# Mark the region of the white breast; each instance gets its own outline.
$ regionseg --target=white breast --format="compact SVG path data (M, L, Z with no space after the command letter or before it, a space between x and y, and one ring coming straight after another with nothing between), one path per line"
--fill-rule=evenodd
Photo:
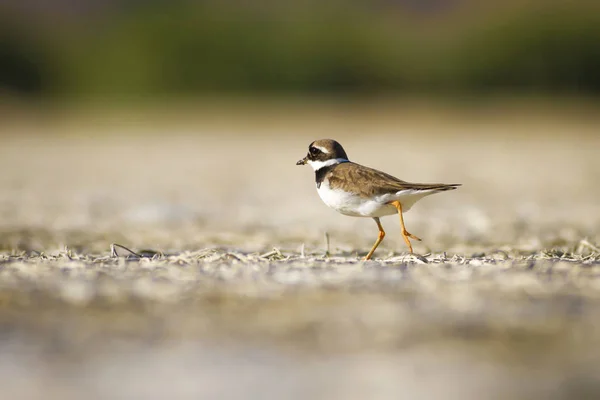
M331 189L326 178L317 189L319 196L325 204L344 215L362 217L378 217L395 214L397 212L395 207L386 204L375 199L365 199L351 192L347 192L339 189Z
M403 212L408 211L416 201L430 194L436 193L434 190L417 191L413 190L406 190L391 194L387 194L370 198L363 198L351 192L347 192L339 189L331 189L326 178L317 189L319 196L325 204L344 215L362 217L379 217L396 214L397 212L396 208L388 203L397 200L402 204Z

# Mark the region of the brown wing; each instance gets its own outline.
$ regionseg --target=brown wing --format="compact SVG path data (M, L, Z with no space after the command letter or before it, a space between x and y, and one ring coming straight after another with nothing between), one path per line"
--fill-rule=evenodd
M402 190L435 190L442 191L455 189L461 184L423 184L406 182L386 173L351 162L337 164L327 175L329 185L333 188L339 188L343 190L351 190L358 191L361 197L370 197L387 193L395 193Z

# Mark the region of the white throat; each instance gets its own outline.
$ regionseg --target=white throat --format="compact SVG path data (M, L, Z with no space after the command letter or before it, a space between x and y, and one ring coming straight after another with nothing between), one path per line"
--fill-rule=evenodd
M315 161L307 160L307 163L312 167L314 171L317 171L322 168L331 166L337 164L347 162L349 162L349 160L342 158L338 158L334 159L330 159L325 161Z

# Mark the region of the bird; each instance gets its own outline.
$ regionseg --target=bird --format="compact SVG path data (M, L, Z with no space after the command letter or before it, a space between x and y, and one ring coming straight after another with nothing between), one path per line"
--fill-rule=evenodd
M384 172L350 161L344 149L340 143L332 139L318 139L309 144L307 156L297 161L296 165L310 165L314 170L317 191L322 201L329 207L346 216L361 217L371 217L375 222L379 230L377 240L363 260L369 260L386 235L380 221L380 217L398 214L403 238L411 254L413 250L410 239L421 241L422 239L408 232L404 224L403 213L408 211L420 199L435 193L457 189L462 184L444 184L440 183L430 184L406 182Z

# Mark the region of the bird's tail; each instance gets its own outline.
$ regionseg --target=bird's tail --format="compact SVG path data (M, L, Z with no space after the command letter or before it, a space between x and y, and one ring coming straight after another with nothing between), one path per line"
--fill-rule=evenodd
M443 191L454 190L461 186L463 184L412 184L411 189L418 191L430 191L439 192Z

